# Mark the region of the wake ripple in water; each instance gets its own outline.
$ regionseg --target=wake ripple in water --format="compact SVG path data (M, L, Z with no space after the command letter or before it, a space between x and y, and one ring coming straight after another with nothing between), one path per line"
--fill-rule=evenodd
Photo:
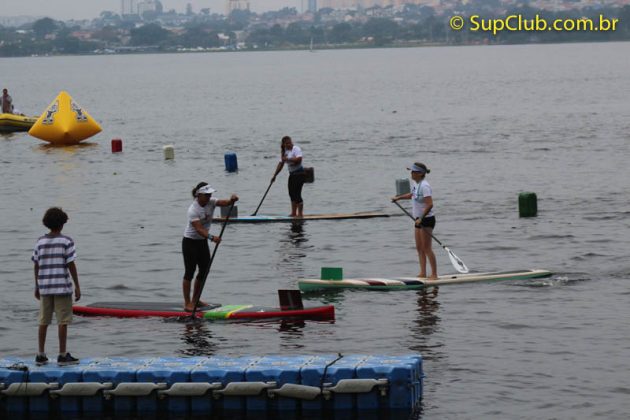
M527 287L531 288L544 287L552 287L569 286L574 284L592 280L591 276L581 275L571 275L571 277L564 275L559 275L546 278L518 281L512 284L519 287Z

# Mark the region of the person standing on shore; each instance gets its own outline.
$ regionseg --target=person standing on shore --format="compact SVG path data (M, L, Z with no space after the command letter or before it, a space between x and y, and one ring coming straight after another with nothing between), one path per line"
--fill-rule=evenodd
M302 164L303 157L301 148L293 144L291 137L285 135L281 141L281 157L271 181L272 183L275 182L276 177L286 163L288 167L289 174L288 185L288 190L291 202L291 212L290 217L303 218L303 201L301 193L305 182L305 170Z
M53 207L47 210L43 218L43 223L51 232L39 238L33 251L32 260L34 264L35 289L34 294L36 299L40 301L39 327L38 334L38 353L35 360L37 365L43 365L49 363L45 351L45 344L48 326L51 324L53 311L55 313L58 325L59 351L57 362L60 366L80 363L78 359L73 357L66 349L68 324L72 323L72 295L73 289L70 277L74 283L74 290L75 302L81 298L81 291L75 262L76 254L74 241L69 237L60 233L68 219L67 215L61 208Z

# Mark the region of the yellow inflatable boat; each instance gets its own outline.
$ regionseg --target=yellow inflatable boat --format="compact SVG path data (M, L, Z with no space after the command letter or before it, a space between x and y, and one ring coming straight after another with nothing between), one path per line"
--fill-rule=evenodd
M5 133L15 132L22 131L28 131L33 125L37 121L37 117L32 117L20 115L4 113L0 113L0 132Z

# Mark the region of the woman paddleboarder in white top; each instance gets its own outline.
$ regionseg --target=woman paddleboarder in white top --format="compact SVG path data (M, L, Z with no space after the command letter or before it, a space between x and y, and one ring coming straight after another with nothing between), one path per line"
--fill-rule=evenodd
M432 249L432 239L431 235L436 223L436 219L433 210L432 189L425 177L430 171L423 163L415 162L412 166L406 169L411 170L411 177L414 182L414 184L411 192L393 197L391 201L395 202L401 199L412 199L412 214L415 221L415 226L414 231L416 247L419 256L420 270L418 277L423 278L427 278L426 272L426 261L428 258L431 269L431 274L428 278L430 280L438 280L436 257Z
M210 261L210 253L208 242L220 243L222 239L209 233L215 207L227 207L239 199L237 195L232 194L231 198L222 200L211 197L216 190L203 181L192 190L194 200L187 211L188 221L182 242L182 250L185 267L185 272L182 285L185 310L190 312L194 310L195 300L200 292L200 286L208 270ZM194 293L191 301L191 282L197 267L199 268L194 287ZM199 300L199 307L208 306L205 302Z
M291 201L291 212L290 217L303 218L303 208L302 189L305 182L305 170L302 164L302 151L298 146L293 144L290 136L284 136L281 141L281 159L278 164L275 172L272 178L271 183L275 181L276 177L286 163L288 166L289 173L288 188Z

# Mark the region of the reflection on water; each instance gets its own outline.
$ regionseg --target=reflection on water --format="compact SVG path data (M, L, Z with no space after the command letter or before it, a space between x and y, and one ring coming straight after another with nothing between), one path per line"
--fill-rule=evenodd
M214 338L208 326L208 322L202 319L189 320L191 318L186 318L182 324L182 332L180 337L185 346L185 347L179 351L184 355L189 356L210 356L216 354L217 343L212 339Z
M279 335L280 341L280 348L287 350L300 350L305 347L303 341L305 322L302 320L282 320L279 325L277 331L281 334Z
M10 139L17 139L20 137L14 133L8 132L0 132L0 138L9 140Z
M179 335L182 345L177 352L185 356L212 356L219 353L218 349L221 339L210 330L213 325L219 328L226 326L230 329L239 328L245 328L245 330L238 330L238 334L245 334L242 338L247 339L248 335L256 330L264 330L272 334L277 333L278 340L281 348L287 350L300 350L305 348L304 341L304 332L308 325L323 324L335 324L334 320L321 321L297 319L234 320L210 322L208 320L200 319L191 320L189 316L173 319L168 319L164 321L181 324L181 331Z
M298 249L302 243L308 242L308 238L304 233L304 222L300 221L293 221L290 225L290 230L288 236L290 243L296 246Z
M48 154L52 154L58 152L64 153L68 155L74 155L81 151L85 150L89 150L100 145L97 143L84 142L73 145L56 145L49 143L42 143L33 148L34 151L42 152Z
M302 330L305 326L305 320L282 320L278 328L278 332L296 332L302 334Z
M326 289L322 290L318 290L306 292L303 292L303 296L308 299L309 298L314 299L316 298L324 304L331 304L335 305L341 303L345 300L345 296L346 291L342 290L330 289Z
M277 267L283 278L291 278L302 277L304 271L302 259L307 256L307 251L313 247L307 245L309 237L305 232L305 223L301 221L293 221L288 226L288 230L282 231L282 236L278 241L278 249L276 253L279 259L277 263Z
M441 353L435 351L443 345L437 344L431 340L431 335L435 333L440 320L438 314L438 310L440 306L438 299L439 287L434 287L429 289L423 289L417 292L417 317L414 321L410 329L411 335L414 339L414 344L410 346L410 350L417 351L421 353L425 359L429 360L434 359L438 359L442 357Z

